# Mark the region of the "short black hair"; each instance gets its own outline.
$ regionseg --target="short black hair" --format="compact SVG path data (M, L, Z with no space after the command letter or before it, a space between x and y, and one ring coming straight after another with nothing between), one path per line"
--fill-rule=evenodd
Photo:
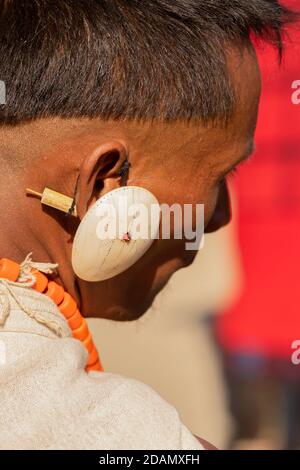
M82 117L108 119L162 119L168 121L178 119L225 120L232 114L234 107L234 95L226 66L225 47L231 43L238 45L249 44L251 35L270 41L282 52L282 31L286 23L293 19L293 14L276 0L0 0L0 78L6 85L6 104L0 107L0 124L12 124L44 117Z

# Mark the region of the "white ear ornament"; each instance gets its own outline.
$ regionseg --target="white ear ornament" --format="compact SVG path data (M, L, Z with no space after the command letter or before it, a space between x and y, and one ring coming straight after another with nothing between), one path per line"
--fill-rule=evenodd
M99 198L93 206L87 211L80 224L74 238L72 254L72 264L75 274L81 279L92 282L102 281L113 277L128 269L142 257L150 247L159 234L160 216L160 207L158 201L152 193L142 187L130 186L124 186L109 192Z

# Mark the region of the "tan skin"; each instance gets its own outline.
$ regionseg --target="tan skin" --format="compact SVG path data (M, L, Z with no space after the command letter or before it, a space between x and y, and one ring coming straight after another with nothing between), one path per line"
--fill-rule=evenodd
M206 231L214 230L229 222L228 197L224 182L227 173L250 153L256 124L258 103L260 94L260 76L255 55L252 51L246 50L242 53L231 50L228 59L231 74L238 96L236 114L227 127L205 127L197 122L174 122L169 124L162 122L109 121L105 122L94 119L45 119L12 127L3 127L0 132L2 171L6 181L0 187L1 203L1 255L21 262L29 252L34 252L34 260L59 262L59 280L70 293L75 296L84 315L120 320L135 319L146 311L155 296L175 271L191 263L197 253L186 250L183 240L158 240L142 258L131 268L113 279L98 283L88 283L75 278L70 261L73 237L80 219L68 218L54 210L42 207L37 199L25 196L26 186L41 192L46 186L68 195L72 196L78 175L80 179L77 204L80 218L84 216L89 206L101 195L121 185L121 180L118 173L128 154L131 165L128 184L141 186L151 191L161 203L205 203Z
M107 192L122 185L118 173L128 155L131 165L127 184L141 186L151 191L161 203L204 203L206 230L211 232L228 223L230 216L228 196L225 185L226 175L251 153L260 93L260 76L255 55L250 49L239 53L233 49L228 52L228 64L238 98L235 115L227 127L206 127L197 122L157 122L111 121L105 122L95 119L44 119L12 127L1 127L0 132L0 143L2 184L0 190L1 212L0 255L21 262L29 252L34 252L34 260L59 263L58 281L76 298L84 315L119 320L132 320L142 315L151 304L155 296L175 271L192 263L196 253L185 250L183 240L157 240L146 254L131 268L113 279L99 283L88 283L75 278L71 265L72 239L80 220L94 201ZM80 179L77 204L80 219L68 218L52 209L42 208L39 201L25 195L25 188L29 187L41 192L46 186L71 196L79 175ZM212 448L202 440L205 448Z
M87 209L99 196L121 184L118 172L128 154L131 165L128 184L142 186L154 193L161 203L204 203L207 229L216 228L228 222L228 203L224 189L224 178L229 170L247 154L252 142L256 120L259 91L259 77L254 57L247 52L243 56L235 55L232 63L240 99L235 117L227 128L204 128L198 123L179 122L168 124L161 122L150 123L102 121L84 119L60 120L41 120L11 128L5 126L1 131L2 172L5 176L5 184L1 184L2 225L1 230L1 255L20 261L33 250L35 260L59 262L59 279L66 289L77 298L85 315L121 320L133 319L144 313L157 293L176 270L191 263L196 253L185 250L183 241L158 240L143 258L126 272L110 280L99 283L88 283L75 279L70 262L72 239L79 221L69 219L51 209L42 210L39 201L25 196L25 187L31 187L40 192L47 186L69 195L73 194L76 178L80 175L78 198L78 211L81 219ZM17 162L11 165L10 158Z

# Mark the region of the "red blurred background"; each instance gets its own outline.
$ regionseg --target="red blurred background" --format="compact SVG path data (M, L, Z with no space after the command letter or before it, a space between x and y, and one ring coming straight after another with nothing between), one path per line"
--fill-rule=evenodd
M300 28L293 25L286 40L283 62L280 69L274 52L271 48L257 49L263 76L263 93L256 136L256 151L252 160L241 168L234 182L237 196L237 225L239 246L244 274L244 287L238 301L217 319L217 334L224 353L224 361L232 402L232 410L237 423L237 439L252 438L259 436L261 423L268 421L266 417L259 418L269 406L270 401L274 401L274 410L280 408L283 416L282 425L286 429L283 447L294 448L300 440L300 367L292 363L292 343L300 337L300 94L292 86L295 81L300 79ZM288 5L299 8L299 2L287 1Z

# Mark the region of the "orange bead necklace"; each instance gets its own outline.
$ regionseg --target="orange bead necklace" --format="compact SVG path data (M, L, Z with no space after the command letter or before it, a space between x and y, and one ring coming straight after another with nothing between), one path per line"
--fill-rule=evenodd
M38 292L44 294L53 300L62 314L65 318L72 332L72 335L75 339L80 340L87 350L88 352L88 358L86 366L86 371L103 371L103 369L99 357L86 321L80 312L75 301L71 296L71 295L64 291L63 287L53 281L49 281L45 275L36 269L32 269L31 273L35 277L36 281L32 288ZM8 259L4 258L0 260L0 277L8 280L12 282L16 282L20 274L21 269L20 265Z

